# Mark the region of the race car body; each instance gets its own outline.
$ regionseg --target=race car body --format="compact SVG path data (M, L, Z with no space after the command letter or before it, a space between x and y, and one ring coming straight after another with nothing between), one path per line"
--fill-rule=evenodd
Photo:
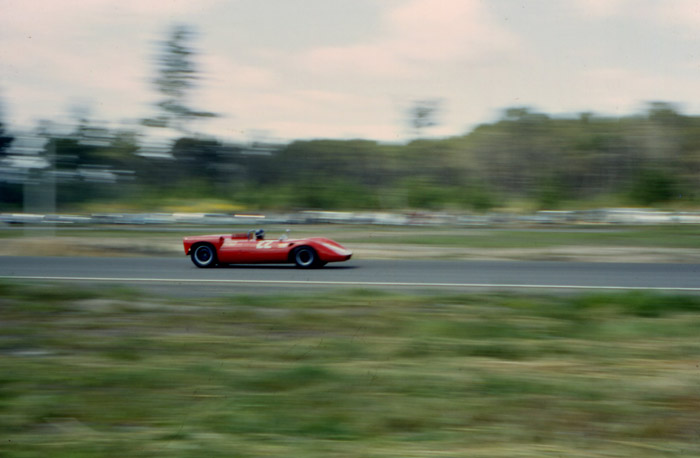
M276 240L265 240L264 231L259 230L246 233L218 235L190 236L183 239L185 253L190 256L193 263L198 267L203 268L229 264L291 263L295 263L299 268L314 268L321 267L330 262L337 262L349 260L352 256L352 252L333 240L317 237L298 239L288 239L286 235Z

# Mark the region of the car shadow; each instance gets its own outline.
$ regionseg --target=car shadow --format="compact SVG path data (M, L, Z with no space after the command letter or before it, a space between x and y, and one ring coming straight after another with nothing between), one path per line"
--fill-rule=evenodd
M226 269L247 269L270 270L294 270L305 271L303 270L312 271L337 270L349 270L359 268L355 265L328 265L318 268L303 269L299 268L294 265L274 264L226 264L222 265L218 265L217 268Z

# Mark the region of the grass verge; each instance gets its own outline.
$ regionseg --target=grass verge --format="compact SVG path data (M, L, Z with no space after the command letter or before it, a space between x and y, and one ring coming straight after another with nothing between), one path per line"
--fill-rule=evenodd
M564 246L587 246L680 248L693 249L700 248L700 240L696 225L640 226L604 226L528 228L508 228L430 227L401 227L330 224L326 225L259 226L266 230L268 238L275 239L285 233L285 229L290 229L292 238L316 236L330 237L342 243L372 243L396 245L415 245L472 248L540 248ZM231 228L227 226L203 227L196 228L156 227L144 229L136 226L115 227L111 226L93 226L90 230L65 228L52 232L52 237L61 238L103 239L108 240L179 241L182 237L190 235L238 232L243 232L257 226L253 221L250 227ZM23 231L0 228L0 238L20 240L33 238L34 234ZM36 237L46 236L41 230L36 230Z
M197 300L145 297L126 289L102 291L61 286L0 283L0 452L6 457L110 457L114 456L229 457L286 456L290 457L533 456L687 456L700 454L700 339L700 298L636 293L556 296L504 294L410 296L359 290L320 296L241 296Z

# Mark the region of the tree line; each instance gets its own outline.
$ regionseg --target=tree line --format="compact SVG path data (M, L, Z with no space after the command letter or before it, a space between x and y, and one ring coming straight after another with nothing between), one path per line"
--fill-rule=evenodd
M213 138L183 135L159 155L145 154L137 132L100 130L84 120L70 136L47 135L47 143L40 155L51 155L52 164L41 170L29 170L23 179L38 173L53 173L59 210L75 208L90 202L148 203L156 208L162 198L214 198L252 209L446 209L482 211L517 204L543 209L611 203L621 205L695 205L700 201L697 190L700 178L700 117L681 114L672 104L652 102L643 113L615 118L586 113L571 117L555 117L526 108L508 108L497 122L480 125L465 135L440 139L419 139L401 144L388 144L364 139L295 141L287 144L228 144ZM14 138L0 125L0 203L3 211L21 207L24 182L12 178L10 156Z

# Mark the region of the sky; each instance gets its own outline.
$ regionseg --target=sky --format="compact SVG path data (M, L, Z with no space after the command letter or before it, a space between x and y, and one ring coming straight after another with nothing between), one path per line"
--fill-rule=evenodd
M387 142L404 142L417 134L410 127L409 109L419 100L439 100L436 125L421 132L428 137L464 135L480 124L497 121L507 107L526 107L555 116L574 116L582 111L617 117L643 112L650 101L675 103L682 113L700 113L700 2L693 0L115 0L0 0L0 119L9 129L33 129L40 120L69 123L80 115L112 127L140 128L138 120L159 114L154 104L160 99L152 80L157 76L157 57L173 25L185 24L197 32L192 42L200 78L188 101L193 108L219 114L217 118L198 121L193 129L228 141L271 141L319 138L361 138Z

